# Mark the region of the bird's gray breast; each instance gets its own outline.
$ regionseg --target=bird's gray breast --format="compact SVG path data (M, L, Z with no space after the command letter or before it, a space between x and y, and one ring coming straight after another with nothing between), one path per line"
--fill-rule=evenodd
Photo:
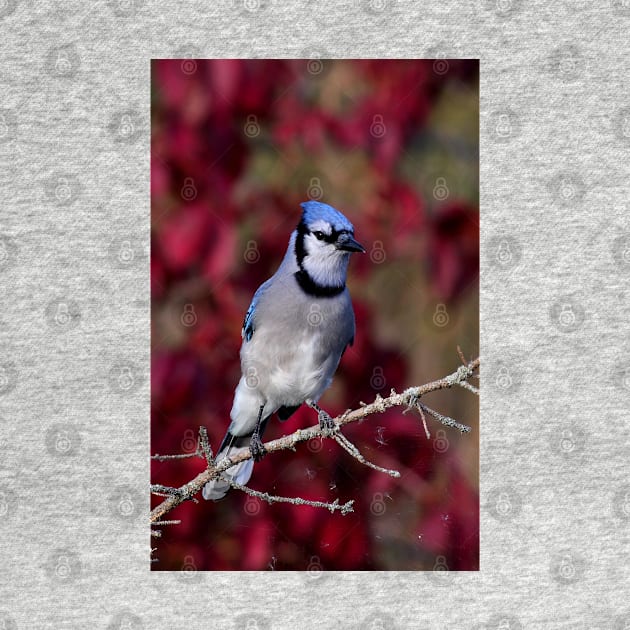
M289 276L274 284L267 290L256 305L255 322L255 331L250 341L243 342L241 353L243 374L255 373L259 389L279 404L300 403L309 398L318 398L330 382L342 353L354 335L354 317L348 290L336 296L328 298L316 298L303 294L293 277Z

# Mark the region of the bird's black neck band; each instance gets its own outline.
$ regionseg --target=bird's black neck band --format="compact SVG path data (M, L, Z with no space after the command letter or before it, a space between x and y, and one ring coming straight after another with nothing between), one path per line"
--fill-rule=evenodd
M334 297L342 293L346 289L345 285L337 286L321 285L315 282L308 273L300 265L300 269L294 275L301 289L307 294L316 297Z

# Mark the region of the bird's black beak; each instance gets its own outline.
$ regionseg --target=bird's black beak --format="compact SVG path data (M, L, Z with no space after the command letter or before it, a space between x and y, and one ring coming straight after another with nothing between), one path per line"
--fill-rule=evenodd
M358 252L365 253L365 249L359 242L354 239L352 235L346 233L340 235L336 243L336 247L341 250L351 252Z

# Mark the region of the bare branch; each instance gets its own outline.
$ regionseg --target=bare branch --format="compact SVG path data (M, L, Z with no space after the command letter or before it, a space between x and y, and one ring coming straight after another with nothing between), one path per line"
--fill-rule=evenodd
M206 459L207 464L210 469L214 464L214 460L212 450L209 443L208 437L207 430L204 426L200 426L199 431L199 442L203 453Z
M347 452L364 465L389 475L395 478L400 478L400 472L392 469L386 469L366 460L356 447L344 436L340 433L336 433L333 437Z
M463 382L458 383L459 386L470 391L479 397L480 393L479 389L468 382L467 381L463 381Z
M246 486L237 483L229 479L226 479L232 488L239 490L249 495L271 503L288 503L296 505L303 505L327 509L332 513L338 511L344 515L353 511L353 507L354 499L340 506L338 498L331 503L325 502L307 500L300 497L285 497L270 495L267 493L254 490Z
M151 484L150 489L151 493L159 495L164 495L168 496L172 495L176 495L180 493L180 489L174 487L166 486L159 484Z
M193 496L186 496L182 495L182 489L173 487L165 486L158 484L151 484L150 489L151 493L158 496L173 497L181 498L183 500L191 500L196 503L199 501ZM183 501L179 501L180 504ZM153 523L156 521L150 521Z
M422 386L409 388L401 393L393 392L387 399L377 395L375 401L369 404L361 403L360 408L345 412L334 420L338 427L362 420L374 414L382 413L391 408L401 406L417 406L435 418L444 425L456 428L462 432L469 432L470 428L419 403L420 398L432 392L451 388L473 377L480 364L480 359L476 358L447 376ZM178 505L187 500L193 499L206 483L218 477L226 470L239 462L251 459L251 451L245 451L218 463L208 464L207 468L193 479L179 488L177 493L170 493L165 500L152 510L149 521L154 523ZM297 444L316 438L326 437L322 428L318 424L305 429L300 429L295 432L264 444L267 453L284 450L294 450ZM208 460L207 452L201 453L198 448L196 453L184 455L188 457L196 455ZM180 459L176 456L152 456L155 458ZM320 505L330 510L329 504ZM337 508L343 513L344 505ZM305 502L304 498L295 500Z
M458 344L457 348L457 352L460 359L463 365L465 366L469 363L466 359L460 346Z
M416 407L418 410L422 419L424 428L425 430L425 434L428 440L430 440L431 436L427 425L426 417L423 410L421 406L417 404Z
M419 402L418 401L417 405L419 409L426 412L432 416L445 426L456 428L463 433L467 433L471 431L471 427L459 423L453 419L438 412L434 410Z
M158 454L150 456L152 457L150 458L158 461L163 461L183 459L200 456L198 450L192 453L188 453L169 455L160 455Z

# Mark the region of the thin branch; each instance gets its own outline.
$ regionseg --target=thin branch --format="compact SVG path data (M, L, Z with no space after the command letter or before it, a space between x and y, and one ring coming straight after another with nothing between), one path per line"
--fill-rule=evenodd
M258 491L237 483L229 479L226 479L232 488L239 490L249 495L271 503L288 503L296 505L304 505L308 506L328 509L332 513L338 511L344 515L353 511L353 507L354 500L351 500L341 506L338 499L330 503L324 502L307 500L300 497L284 497L271 495L267 493Z
M409 388L401 393L394 393L385 399L378 395L372 404L364 404L360 408L345 412L334 420L338 427L362 420L374 414L382 413L393 407L415 405L418 399L432 392L451 388L473 377L480 364L480 359L476 358L447 376L422 386ZM251 451L247 450L225 459L219 463L210 465L193 479L179 488L177 493L172 493L161 503L153 509L150 515L150 522L155 522L183 502L191 499L210 481L220 476L222 472L240 462L251 459ZM291 434L263 444L268 453L284 450L294 450L297 444L316 438L324 437L324 432L318 424L305 429L300 429ZM431 415L444 425L456 428L462 432L469 432L471 428L422 405L422 409ZM170 459L177 459L173 455Z
M203 453L206 459L207 464L209 468L213 466L214 462L213 453L209 443L208 437L207 430L204 426L200 426L199 431L199 442Z
M181 488L176 488L168 486L164 486L159 484L151 484L150 489L151 493L158 496L173 497L182 497L183 500L191 500L196 503L199 501L193 496L182 496L182 492ZM153 523L156 521L150 521Z
M457 348L457 352L460 359L462 363L462 365L466 366L469 362L470 361L467 361L460 346L458 344Z
M445 426L456 428L463 433L467 433L471 431L471 427L459 423L455 420L436 411L419 402L418 401L417 405L420 410L426 412L432 416Z
M463 382L458 383L459 386L470 391L479 397L480 393L479 389L468 382L467 381L463 381Z
M333 436L336 442L356 459L363 464L371 468L389 475L395 478L399 478L401 476L399 471L391 469L387 469L377 465L367 460L351 442L344 436L340 433L338 433Z
M421 406L417 404L416 407L418 410L422 419L424 428L425 430L425 434L428 440L432 438L431 437L427 424L426 417L423 410Z
M195 457L199 456L199 450L194 451L196 452L179 454L167 455L160 455L158 454L150 456L152 457L150 458L158 461L164 461L182 459L188 458Z
M151 493L155 494L171 496L169 495L176 495L180 493L180 489L174 487L166 486L159 484L151 484L150 489Z

